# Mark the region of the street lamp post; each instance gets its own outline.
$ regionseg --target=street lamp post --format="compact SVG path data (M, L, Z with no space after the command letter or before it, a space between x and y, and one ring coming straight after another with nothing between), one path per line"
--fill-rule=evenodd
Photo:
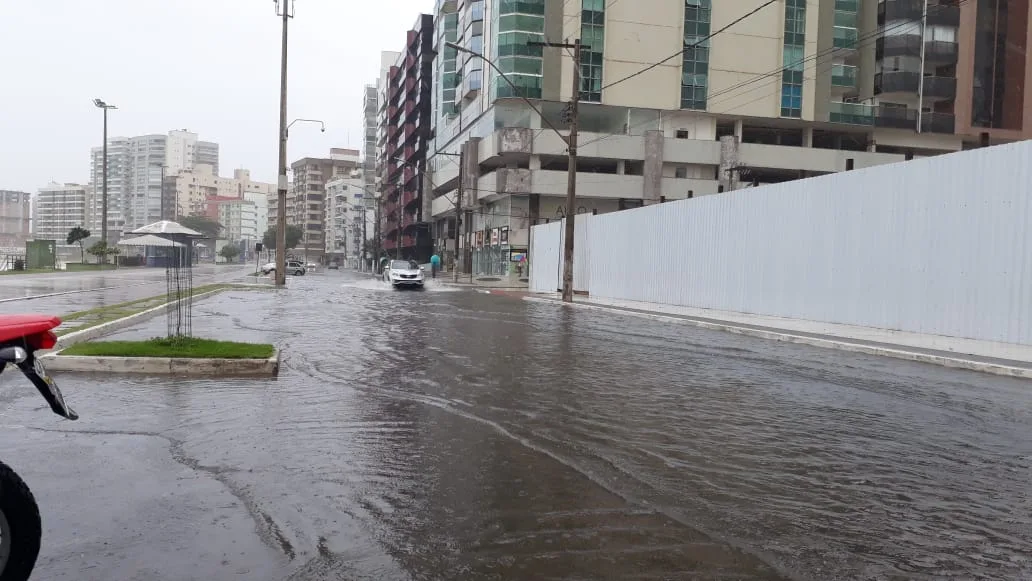
M102 156L102 206L101 229L101 238L105 245L108 243L108 182L107 178L108 160L108 150L107 127L108 111L112 109L118 109L115 105L108 104L99 98L93 101L94 105L103 110L103 133ZM102 256L102 262L106 264L106 254Z

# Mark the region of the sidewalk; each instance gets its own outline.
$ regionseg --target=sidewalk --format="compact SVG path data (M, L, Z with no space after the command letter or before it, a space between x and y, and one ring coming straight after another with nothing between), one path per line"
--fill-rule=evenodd
M642 302L575 297L574 306L605 310L756 337L921 362L994 374L1032 379L1032 346L992 342L786 318ZM559 297L553 294L538 294L523 300L559 303Z

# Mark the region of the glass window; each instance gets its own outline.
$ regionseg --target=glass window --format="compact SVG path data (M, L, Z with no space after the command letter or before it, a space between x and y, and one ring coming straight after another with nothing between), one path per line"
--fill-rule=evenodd
M580 100L588 102L601 102L602 72L604 46L605 0L582 0L581 27L581 41L587 47L581 51L581 75Z
M785 68L782 74L781 117L801 117L802 109L802 94L803 72L805 53L805 38L806 0L786 0L785 9L784 39L783 48L783 64Z
M705 110L707 106L709 41L706 37L710 32L711 0L685 0L684 28L682 68L681 109L690 109Z

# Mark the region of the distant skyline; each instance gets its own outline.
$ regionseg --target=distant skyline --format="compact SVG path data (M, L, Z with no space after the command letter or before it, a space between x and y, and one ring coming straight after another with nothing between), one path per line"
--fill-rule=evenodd
M220 143L222 175L232 175L232 169L247 168L255 181L276 181L280 45L280 25L272 0L107 0L101 4L76 0L37 0L6 3L0 23L0 50L4 56L4 91L0 93L0 188L33 192L53 181L86 183L89 178L90 149L102 143L102 114L91 102L98 97L120 108L109 113L109 137L160 134L180 128L196 132L202 140ZM327 156L331 147L363 149L362 101L364 85L374 82L379 72L380 51L402 49L406 33L419 15L433 10L433 0L385 0L357 3L334 0L297 0L290 30L288 117L319 119L326 123L326 133L309 124L295 125L289 137L288 158Z

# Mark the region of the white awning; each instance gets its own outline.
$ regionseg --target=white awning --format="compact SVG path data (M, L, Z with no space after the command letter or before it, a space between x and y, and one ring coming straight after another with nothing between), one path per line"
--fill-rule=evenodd
M184 245L165 238L152 235L146 235L138 237L119 241L116 245L125 246L144 247L148 246L155 247L184 247Z
M188 228L176 222L164 220L153 223L133 231L132 234L156 234L183 235L200 237L204 234Z

